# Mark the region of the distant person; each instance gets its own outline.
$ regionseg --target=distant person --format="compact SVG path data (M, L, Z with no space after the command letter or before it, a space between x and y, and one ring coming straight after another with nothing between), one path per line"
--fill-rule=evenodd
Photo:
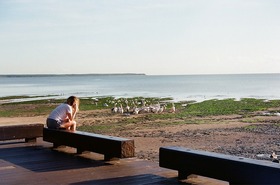
M58 106L51 112L46 121L47 125L48 128L55 129L65 129L73 131L77 130L76 129L76 122L74 119L76 115L76 114L79 110L79 100L78 98L74 96L70 96L65 103L63 103Z

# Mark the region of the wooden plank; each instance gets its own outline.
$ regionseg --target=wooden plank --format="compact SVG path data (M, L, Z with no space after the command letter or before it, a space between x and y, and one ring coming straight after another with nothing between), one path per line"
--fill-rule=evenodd
M19 184L38 185L61 184L98 184L102 185L113 184L136 184L140 185L148 184L152 185L169 184L175 185L180 184L176 179L177 173L172 170L161 168L158 167L158 163L134 158L127 158L116 161L104 161L98 157L96 157L97 154L90 152L79 155L67 152L68 147L56 150L51 150L52 145L47 142L43 142L40 137L35 144L21 142L14 144L8 144L0 145L0 157L1 155L0 167L4 168L0 171L0 184Z
M0 126L0 141L10 140L21 139L25 139L25 142L35 142L37 137L42 137L43 135L43 130L44 124L36 123L34 124L14 125L10 125Z
M103 135L90 133L86 132L76 131L75 132L63 130L57 130L45 128L43 130L43 140L54 143L54 148L59 146L64 145L72 147L77 148L77 153L81 153L84 151L90 151L106 155L105 156L105 160L109 160L115 158L125 158L134 157L135 153L134 140L123 138Z
M161 147L159 152L159 163L160 167L177 170L179 179L183 179L187 178L191 174L200 175L217 179L226 181L232 184L280 184L280 165L276 163L245 158L203 151L195 150L179 147Z

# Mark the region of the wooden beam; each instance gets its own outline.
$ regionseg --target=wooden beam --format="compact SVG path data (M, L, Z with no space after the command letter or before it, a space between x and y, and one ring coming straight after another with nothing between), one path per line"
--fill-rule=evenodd
M234 184L280 184L280 164L275 163L268 161L264 161L240 157L210 152L189 149L187 148L177 147L171 146L173 147L161 147L159 153L159 163L160 167L172 169L178 171L178 179L186 179L188 175L193 174L200 175L221 180L228 181L231 185Z
M79 131L75 131L59 130L44 128L43 131L43 140L53 143L55 147L62 145L73 147L77 149L77 153L81 153L84 151L90 151L102 154L104 154L106 160L110 160L114 158L125 158L134 157L135 153L134 140L123 138L92 133Z
M12 125L8 125L0 126L0 141L10 140L21 139L25 139L25 142L35 142L37 137L42 137L43 135L43 130L44 124L36 123L33 124L26 124Z

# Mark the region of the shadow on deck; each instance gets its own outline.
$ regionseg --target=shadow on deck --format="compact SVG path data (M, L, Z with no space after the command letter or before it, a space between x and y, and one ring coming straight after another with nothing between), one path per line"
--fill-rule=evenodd
M55 150L51 150L52 145L39 138L36 143L31 144L17 140L0 143L0 174L1 184L68 184L76 185L81 184L96 184L100 185L111 184L180 184L188 184L177 181L177 172L159 167L158 163L142 160L136 158L122 159L115 161L103 162L103 156L91 152L79 155L75 154L75 150L68 147Z

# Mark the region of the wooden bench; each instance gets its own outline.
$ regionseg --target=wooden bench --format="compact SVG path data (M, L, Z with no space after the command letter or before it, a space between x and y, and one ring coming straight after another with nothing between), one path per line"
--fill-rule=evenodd
M78 131L73 132L73 131L62 130L45 128L43 130L43 140L48 142L52 142L54 147L55 148L62 145L69 146L77 149L77 153L81 154L81 153L85 151L89 151L105 155L104 156L104 160L111 160L117 158L127 158L134 157L135 153L134 140L123 138L103 135L86 132Z
M43 136L43 132L44 124L36 123L34 124L28 124L10 125L1 125L0 128L0 141L11 140L21 139L25 139L25 142L36 142L36 138L38 137L42 137Z
M159 166L170 169L177 170L179 179L186 179L190 174L194 174L217 179L226 181L230 183L230 185L235 184L276 184L280 184L280 164L268 161L264 161L251 159L228 155L210 152L194 150L180 147L170 146L172 147L161 147L159 151Z

